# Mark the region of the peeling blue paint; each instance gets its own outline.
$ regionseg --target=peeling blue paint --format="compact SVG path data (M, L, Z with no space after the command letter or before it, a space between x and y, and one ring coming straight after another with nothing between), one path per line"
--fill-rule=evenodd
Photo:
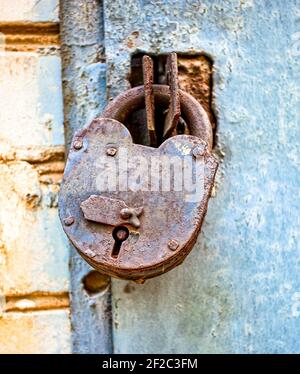
M184 264L166 275L148 281L143 285L129 285L124 281L114 280L112 289L114 314L114 350L118 353L300 353L299 329L300 325L300 307L299 188L300 182L299 139L300 135L299 108L300 54L295 53L295 36L300 30L299 1L220 1L179 1L143 2L133 0L125 2L116 1L105 4L105 43L108 71L107 83L109 95L114 96L129 86L126 79L130 66L130 54L138 50L160 53L176 50L182 52L205 51L214 60L214 104L218 120L217 139L217 153L225 155L219 172L215 198L210 201L208 214L197 244ZM126 41L134 30L140 33L132 49Z

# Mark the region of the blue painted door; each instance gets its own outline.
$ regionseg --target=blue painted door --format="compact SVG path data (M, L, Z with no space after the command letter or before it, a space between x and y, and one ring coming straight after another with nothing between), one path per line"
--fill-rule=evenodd
M93 12L86 30L96 25L101 30L103 61L82 70L79 78L103 76L101 94L95 98L104 106L103 87L109 99L129 87L128 77L132 53L140 51L157 54L173 51L185 53L204 53L213 61L213 107L217 120L214 153L220 162L214 196L210 201L208 211L202 231L192 252L182 265L166 274L140 285L120 280L112 280L111 292L112 312L112 345L115 353L300 353L300 239L299 234L300 188L299 124L300 38L300 0L231 0L182 0L176 1L117 0L104 2L99 24L92 22ZM89 335L101 352L104 347L98 342L107 337L106 327L102 325L108 301L101 296L97 302L100 319L90 318L90 330L79 338L88 346ZM90 40L83 39L86 47L76 54L84 61L82 55L89 47L96 56L93 46L97 44L97 34L92 32ZM83 302L75 304L74 314L83 317ZM69 116L75 121L80 118L82 107L77 102L77 116ZM91 117L95 106L87 104ZM98 336L94 335L93 325L97 326ZM93 86L87 81L86 87L92 91ZM79 274L81 269L79 264L75 273Z

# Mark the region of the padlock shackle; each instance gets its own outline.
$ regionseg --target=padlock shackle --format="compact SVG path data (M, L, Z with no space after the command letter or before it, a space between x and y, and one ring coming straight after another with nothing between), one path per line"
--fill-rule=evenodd
M211 149L213 141L212 127L207 114L199 102L189 94L179 89L180 101L181 115L187 124L191 135L198 137L207 143L209 149ZM125 123L129 116L135 111L144 107L145 103L145 99L144 86L138 86L124 92L117 96L106 108L100 116L102 118L109 118L114 119L122 123ZM153 90L155 101L167 107L169 105L170 97L170 90L168 85L153 85Z

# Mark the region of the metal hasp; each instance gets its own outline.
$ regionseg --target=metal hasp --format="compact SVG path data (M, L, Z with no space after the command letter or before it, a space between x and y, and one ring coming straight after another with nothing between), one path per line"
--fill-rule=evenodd
M59 214L65 233L81 255L92 267L101 272L115 277L142 282L146 279L162 274L181 264L192 248L200 231L213 185L218 163L211 154L212 140L212 129L207 115L202 107L193 97L179 89L177 73L177 55L173 53L167 57L166 71L167 85L154 84L153 62L149 56L144 56L143 61L144 85L133 88L123 93L110 103L100 117L75 134L68 158L59 197ZM132 113L143 108L146 112L146 122L152 147L133 143L131 135L126 127L130 121ZM177 135L178 120L186 124L185 134ZM155 112L156 107L163 108L164 118L157 119ZM185 185L189 175L192 182Z

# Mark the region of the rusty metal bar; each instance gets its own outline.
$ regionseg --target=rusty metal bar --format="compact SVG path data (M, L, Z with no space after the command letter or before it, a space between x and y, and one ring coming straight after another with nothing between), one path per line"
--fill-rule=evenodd
M155 113L154 100L153 85L154 77L153 62L150 56L144 55L143 58L143 78L144 82L145 100L145 107L146 111L147 125L150 141L150 146L156 146L157 144L156 134L155 127Z
M166 71L167 83L170 89L170 101L167 115L165 121L164 126L163 137L166 138L173 134L177 126L179 118L181 113L180 108L180 100L179 91L178 76L177 55L176 53L172 53L167 56Z

